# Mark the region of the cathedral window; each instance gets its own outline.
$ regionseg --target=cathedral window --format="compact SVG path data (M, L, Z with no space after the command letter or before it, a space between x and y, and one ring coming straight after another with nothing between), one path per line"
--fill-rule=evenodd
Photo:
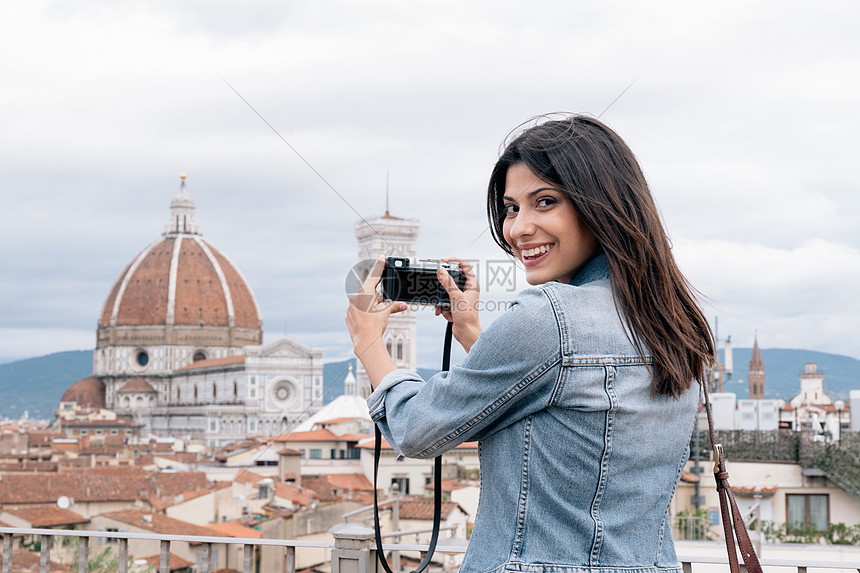
M215 383L213 383L212 388L212 399L213 401L217 400L217 387Z
M404 347L402 339L401 341L398 341L397 346L397 359L402 361L403 357L403 353Z
M193 397L195 402L197 401L198 397L198 389L196 385L195 385L193 389Z
M136 353L136 361L139 366L143 367L147 365L149 361L149 357L146 351L141 350Z
M236 381L234 379L233 384L233 399L236 400L238 399L238 385Z
M206 360L206 354L202 351L198 351L194 353L193 358L193 362L197 362L199 361Z

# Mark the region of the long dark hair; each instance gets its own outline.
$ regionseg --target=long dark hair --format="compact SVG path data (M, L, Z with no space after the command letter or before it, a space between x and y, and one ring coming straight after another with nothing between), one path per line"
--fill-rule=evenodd
M653 199L638 162L629 148L615 132L595 118L575 116L566 119L545 121L524 131L509 143L493 169L488 188L488 213L494 240L509 254L514 254L503 235L505 181L509 166L522 163L542 179L558 186L566 192L583 223L592 231L608 260L616 309L631 333L631 340L641 357L649 347L654 360L652 392L677 397L691 386L693 380L703 381L706 368L714 364L714 347L711 330L696 300L693 289L678 268Z

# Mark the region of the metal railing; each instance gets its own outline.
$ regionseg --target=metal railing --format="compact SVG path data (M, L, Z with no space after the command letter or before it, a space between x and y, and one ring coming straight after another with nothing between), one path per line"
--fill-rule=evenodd
M15 560L12 536L31 536L40 540L40 573L49 573L51 552L54 537L78 538L77 573L87 573L90 539L112 540L118 543L119 559L116 570L120 573L128 573L130 561L128 551L128 540L157 540L160 544L159 573L170 573L170 547L172 542L183 542L204 547L197 563L197 573L209 573L220 566L213 562L213 545L241 545L243 558L242 569L244 573L255 573L255 551L259 548L273 546L283 548L285 552L282 564L276 570L288 573L296 573L296 550L302 548L323 548L331 551L331 573L376 573L378 569L373 531L360 525L349 524L333 532L334 542L269 539L257 539L226 537L208 537L121 532L10 528L0 527L3 538L2 573L12 573ZM804 573L809 569L833 571L860 571L860 562L800 560L762 559L761 563L766 567L781 567L785 571ZM702 566L728 564L725 556L719 557L678 555L684 573L695 573ZM422 559L429 547L425 544L384 544L385 551L417 552ZM445 545L444 538L436 548L438 554L463 554L466 548L462 545Z

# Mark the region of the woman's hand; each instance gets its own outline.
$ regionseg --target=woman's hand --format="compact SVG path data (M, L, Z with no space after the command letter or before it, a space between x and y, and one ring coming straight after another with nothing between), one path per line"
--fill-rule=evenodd
M403 302L383 302L376 289L383 271L385 257L379 257L370 274L358 293L350 297L345 319L354 347L354 352L365 368L374 389L385 375L396 368L384 345L382 338L388 323L389 315L407 310L407 304Z
M479 295L479 286L470 264L455 257L441 259L445 262L453 261L458 263L460 268L466 276L466 282L462 292L446 269L441 268L437 270L437 277L447 292L450 300L450 307L446 309L437 305L435 311L436 315L443 315L449 322L453 322L452 334L468 353L481 331L478 313Z

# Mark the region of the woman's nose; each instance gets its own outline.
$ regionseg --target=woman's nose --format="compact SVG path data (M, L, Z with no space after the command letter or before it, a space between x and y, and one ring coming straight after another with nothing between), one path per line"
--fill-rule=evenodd
M520 210L514 220L510 230L510 234L512 238L516 239L533 235L535 227L533 219L530 213L525 210Z

